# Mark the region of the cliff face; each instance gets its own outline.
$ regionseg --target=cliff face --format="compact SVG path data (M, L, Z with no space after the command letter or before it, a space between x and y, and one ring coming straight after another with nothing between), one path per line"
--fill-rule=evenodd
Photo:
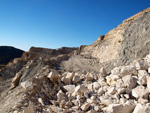
M25 52L22 57L22 59L27 60L29 60L35 58L40 58L40 57L44 59L50 59L51 57L55 57L59 55L62 55L71 53L72 51L78 49L76 48L72 48L64 47L57 49L51 49L43 48L31 47L29 51L30 52Z
M145 57L150 51L150 20L149 22L150 16L150 12L147 12L145 13L139 18L133 22L130 26L126 28L123 34L124 39L123 40L121 44L120 53L120 64L128 64L132 61L136 59Z
M84 46L79 52L80 55L89 56L95 58L99 59L99 63L109 70L111 70L114 66L119 65L129 64L132 61L139 58L145 57L149 52L150 46L149 47L150 33L150 20L149 22L150 14L150 8L148 8L131 17L125 20L124 20L122 24L118 25L118 27L113 29L106 34L102 39L101 35L92 45Z
M99 39L96 41L91 45L85 47L81 53L82 54L86 54L87 52L88 51L91 56L97 58L99 58L100 62L103 63L112 60L117 59L120 57L122 57L122 55L120 56L121 51L125 51L123 50L127 47L124 46L136 46L134 47L138 50L145 50L144 48L140 48L139 43L143 43L143 40L146 44L148 42L149 38L149 30L150 28L148 27L150 23L149 19L149 15L150 15L148 12L150 12L150 8L149 8L145 10L144 10L137 14L125 20L124 20L122 24L118 25L118 27L113 29L106 34L103 40L99 40ZM135 40L138 39L138 44L136 45L134 45L136 43ZM132 60L138 57L138 54L137 57L131 58ZM127 43L130 41L132 43ZM128 42L125 40L129 40ZM143 55L145 56L147 53ZM128 55L131 57L134 57L132 56ZM133 43L135 43L134 44L130 44ZM143 46L145 46L144 44ZM129 57L128 59L130 59Z

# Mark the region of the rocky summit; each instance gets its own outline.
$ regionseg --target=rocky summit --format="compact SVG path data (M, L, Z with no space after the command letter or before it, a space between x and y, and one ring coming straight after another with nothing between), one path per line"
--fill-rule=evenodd
M29 52L24 52L20 58L17 58L8 63L6 67L0 70L0 113L150 113L150 47L149 43L150 37L150 8L148 8L123 21L118 27L113 29L106 34L101 36L91 45L83 45L78 48L69 48L65 47L57 49L50 49L31 47Z

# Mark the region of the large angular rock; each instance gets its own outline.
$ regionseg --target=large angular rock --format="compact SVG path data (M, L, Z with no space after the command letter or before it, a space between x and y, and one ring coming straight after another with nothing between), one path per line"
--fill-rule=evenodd
M113 95L114 94L118 91L114 88L116 87L113 87L109 89L108 92L108 93Z
M52 81L50 82L54 82L54 83L58 81L58 79L62 78L61 77L57 71L52 69L48 76L47 77Z
M130 93L132 89L136 86L136 82L132 76L130 75L126 75L128 76L124 76L122 79L124 83L124 85L126 88L126 93Z
M102 67L100 70L100 76L106 77L104 76L108 75L106 74L106 70Z
M132 96L136 97L134 98L139 98L148 99L149 93L149 91L143 86L137 86L137 87L133 89L131 93L132 93Z
M60 90L57 94L57 95L58 102L60 102L67 99L66 98L66 97L64 93Z
M75 90L75 85L65 85L64 88L65 89L70 93L73 93Z
M134 113L150 113L150 106L146 106L139 103L138 103L135 108L133 112Z
M102 87L100 88L99 89L97 93L99 97L100 96L104 94L105 93Z
M133 109L134 111L135 105L125 104L111 104L110 106L109 104L107 111L113 113L132 113Z
M101 85L99 86L106 86L107 85L106 81L104 77L99 77L97 82Z
M149 76L147 72L148 71L143 70L139 70L138 73L138 84L141 85L146 85L147 83L147 77Z
M124 76L132 74L137 74L137 71L135 66L129 65L128 66L124 66L122 67L120 72L122 76Z
M72 73L68 72L63 78L62 76L62 80L61 78L62 82L64 82L66 85L71 84L74 74L75 73Z
M107 109L107 112L114 113L121 113L122 109L123 109L123 105L119 104L110 104Z
M136 69L139 70L148 70L148 63L146 61L142 60L136 60L131 64L135 65Z
M86 90L87 92L87 87L86 89L85 85L79 85L75 88L75 92L80 95L81 94L83 94Z
M99 83L98 82L94 82L93 85L93 89L96 90L97 90L101 87Z
M90 104L88 103L86 103L82 105L81 108L83 111L87 111L90 106Z
M20 84L22 88L26 91L30 91L33 90L34 86L32 81L30 80L26 80L28 81L25 81Z
M95 78L94 77L91 73L87 73L85 80L87 81L91 81Z

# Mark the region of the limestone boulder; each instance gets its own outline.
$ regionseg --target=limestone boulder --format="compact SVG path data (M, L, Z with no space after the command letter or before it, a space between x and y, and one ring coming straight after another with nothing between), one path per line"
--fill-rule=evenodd
M91 73L87 73L85 80L87 83L87 81L91 81L95 78L94 77Z
M90 103L84 103L81 107L81 108L83 111L87 111L90 106Z
M115 87L113 87L109 89L108 92L108 93L113 95L113 93L114 95L117 91Z
M34 89L34 85L32 81L30 80L26 80L28 81L25 81L20 84L22 88L26 91L32 91Z
M100 76L106 77L105 76L107 75L106 70L102 67L100 70Z
M146 70L139 70L138 73L138 84L141 85L146 85L147 83L147 77L149 76Z
M87 91L87 87L86 89L85 85L81 84L83 85L79 85L75 88L75 92L80 95L81 94L82 94Z
M107 111L111 113L132 113L133 109L134 111L135 105L125 104L111 104L110 106L109 104Z
M64 88L65 89L70 93L73 93L75 90L75 85L65 85Z
M135 98L139 98L148 99L149 93L149 91L143 86L137 86L137 87L133 89L131 93L133 97L134 96Z
M58 81L58 79L62 78L61 77L59 73L57 72L59 71L57 71L53 69L52 69L48 76L47 76L53 83L54 81L54 83Z
M124 83L124 85L126 88L126 93L130 93L133 88L135 88L136 84L137 84L133 77L131 75L126 75L128 76L124 76L122 79Z
M93 89L96 90L97 90L101 87L99 83L98 82L94 82L93 85Z
M146 106L139 103L138 103L135 108L133 112L134 113L150 113L150 106Z
M62 77L61 81L65 83L67 85L72 83L72 78L73 80L74 73L72 73L68 72L64 77Z

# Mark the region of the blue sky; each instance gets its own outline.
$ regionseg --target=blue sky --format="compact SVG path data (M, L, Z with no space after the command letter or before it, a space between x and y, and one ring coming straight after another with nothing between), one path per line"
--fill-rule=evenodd
M81 45L87 45L91 44L101 35L106 34L110 30L118 26L122 21L146 8L150 7L150 0L0 0L0 46L5 45L12 46L28 51L31 46L39 47L52 48L59 48L63 46L72 47L78 47Z

